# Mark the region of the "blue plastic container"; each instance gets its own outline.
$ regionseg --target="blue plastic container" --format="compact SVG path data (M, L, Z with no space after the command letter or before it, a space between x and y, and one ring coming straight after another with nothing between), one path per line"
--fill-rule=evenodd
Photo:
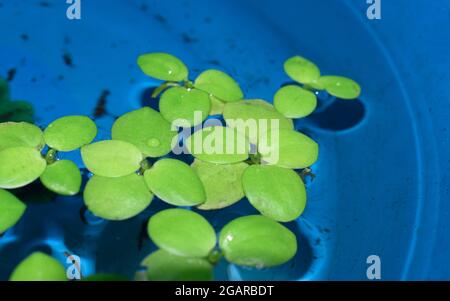
M450 18L450 2L418 0L382 1L380 21L366 18L366 0L319 1L305 0L242 0L152 1L138 0L82 1L82 20L67 20L65 1L6 1L0 4L0 75L14 68L17 72L11 84L13 98L29 100L35 107L38 125L44 126L56 118L70 114L91 115L100 97L105 96L107 115L97 120L100 130L99 139L106 139L115 116L142 106L149 89L160 84L142 75L135 63L136 57L143 52L165 51L181 57L196 74L207 68L218 68L230 73L240 82L248 98L261 98L271 101L276 90L289 80L283 72L282 66L285 59L293 55L300 54L316 62L326 74L346 75L357 80L364 90L359 100L353 103L337 101L325 110L297 123L297 127L318 141L321 148L320 159L314 167L317 179L308 185L309 199L306 212L297 222L288 225L299 237L299 252L294 260L278 268L266 270L244 269L221 262L217 270L217 279L318 280L366 280L367 256L376 255L381 259L382 280L450 279ZM45 195L35 191L27 199L31 202L24 218L0 239L0 279L7 279L16 264L34 250L45 250L63 262L65 251L81 256L83 273L112 272L133 276L141 261L154 247L148 240L141 242L141 227L154 212L167 207L155 199L147 211L130 221L111 223L88 217L87 225L80 220L81 197L69 198L60 197L50 202L38 202ZM236 216L255 213L245 200L229 209L205 214L217 228ZM79 154L67 154L81 165Z

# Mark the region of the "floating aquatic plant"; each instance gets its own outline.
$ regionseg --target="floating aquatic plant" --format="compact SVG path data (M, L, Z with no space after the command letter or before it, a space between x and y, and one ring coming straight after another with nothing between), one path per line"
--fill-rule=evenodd
M45 143L50 147L58 151L69 152L78 149L84 145L89 144L94 139L97 134L97 128L94 122L89 118L85 116L65 116L53 122L45 129L44 134Z
M199 209L204 210L211 210L224 208L234 204L240 200L245 196L242 184L242 175L249 165L244 162L229 164L215 164L195 159L191 166L193 170L197 173L203 185L206 195L206 200L196 207Z
M20 219L24 213L26 209L26 205L22 202L15 196L11 193L3 189L0 189L0 234L4 233L7 230L15 225Z
M127 113L117 119L111 129L111 140L93 142L97 134L97 127L91 119L85 116L66 116L52 122L43 130L30 123L5 122L0 124L0 233L7 231L19 221L26 209L26 205L5 189L21 188L38 179L47 189L60 195L77 195L80 191L82 179L79 167L72 161L59 159L59 153L80 150L84 166L92 173L83 192L84 204L95 215L106 220L117 221L132 218L150 206L154 197L173 206L195 207L200 210L216 210L230 206L246 198L261 215L243 216L231 221L221 229L218 240L216 230L201 214L186 209L168 209L151 216L148 223L148 235L158 248L141 262L147 271L145 280L213 280L214 267L222 258L234 264L256 268L268 268L288 262L297 253L297 240L295 235L281 223L296 220L304 212L307 201L307 192L302 176L311 172L310 166L318 159L319 145L311 138L295 130L292 118L305 118L317 108L316 90L326 89L330 95L345 99L357 98L361 90L357 83L344 77L322 76L317 65L299 55L289 59L284 64L285 73L300 84L284 86L275 95L273 105L261 99L246 100L238 83L228 74L219 70L205 70L193 81L189 79L189 69L180 59L165 53L142 54L138 59L138 65L145 74L164 82L153 93L154 98L160 94L159 111L146 107ZM19 264L11 275L11 280L65 280L64 269L58 261L42 253L33 253ZM199 126L211 115L223 115L226 124L203 127L187 137L182 137L179 130ZM165 157L172 152L171 157L177 154L174 149L181 139L184 148L195 158L191 165L175 158ZM84 279L88 281L127 280L122 276L111 274L96 274ZM8 86L0 81L0 103L9 99ZM205 150L205 143L218 152Z
M51 191L55 193L60 195L71 196L78 194L82 183L82 177L79 169L77 165L73 162L69 160L59 160L55 162L48 165L45 170L40 176L40 180L45 187Z
M146 107L127 113L117 119L113 125L111 132L112 138L114 140L119 140L131 143L139 149L145 157L161 157L167 154L171 151L172 141L177 133L172 131L170 122L164 119L160 113L148 107Z
M66 275L66 270L60 262L48 255L40 252L35 252L29 256L19 263L12 273L10 277L10 281L63 281L67 280Z
M216 245L216 234L214 229L204 217L192 211L181 209L168 209L160 212L151 217L148 223L148 234L153 241L159 248L178 256L206 258Z
M304 184L297 173L290 169L274 166L252 165L245 170L242 180L244 192L251 204L262 214L277 221L286 222L293 221L301 215L306 205L306 192Z
M331 95L338 98L347 100L356 99L360 96L361 89L358 83L348 78L340 76L325 76L321 75L320 71L316 64L305 58L300 56L295 56L288 59L284 64L284 69L287 75L293 80L302 85L290 85L280 88L276 93L274 97L274 106L280 113L289 118L302 118L312 114L317 105L317 100L316 95L311 92L325 90Z
M148 225L149 236L160 249L150 255L143 261L142 265L147 267L150 280L212 280L213 267L223 255L228 262L244 266L259 268L269 267L279 265L288 261L295 255L297 248L297 243L295 235L285 227L270 218L263 216L249 216L238 218L225 225L219 236L219 250L215 250L217 242L216 234L212 226L200 214L184 209L169 209L160 212L150 218Z
M154 164L151 168L145 171L144 176L146 182L150 190L158 197L162 200L170 204L178 206L193 206L205 202L206 197L204 188L200 179L193 169L187 164L181 161L174 159L161 159Z
M91 212L97 216L109 220L124 220L137 215L150 205L153 198L153 194L149 190L145 183L143 177L133 173L126 176L110 178L94 175L88 182L84 191L84 200L86 205Z

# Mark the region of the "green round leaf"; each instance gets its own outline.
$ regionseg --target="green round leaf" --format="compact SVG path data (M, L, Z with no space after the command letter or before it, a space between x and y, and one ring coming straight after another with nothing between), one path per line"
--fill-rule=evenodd
M91 275L82 279L83 281L98 282L104 281L108 282L113 281L128 281L128 278L124 276L116 274L109 274L103 273L99 273L97 274Z
M208 281L213 280L213 266L206 260L202 258L193 258L178 256L167 252L163 250L158 250L147 257L143 260L142 265L146 266L148 270L148 279L152 281Z
M152 157L160 157L166 155L171 151L172 141L177 136L177 132L171 130L171 124L163 118L160 113L148 107L146 107L133 111L126 114L117 119L112 128L112 138L115 140L120 140L135 144L145 156Z
M10 277L10 281L66 281L66 271L64 267L60 262L46 254L39 252L35 252L21 262L19 264L14 270Z
M175 255L190 257L207 257L216 244L216 234L213 228L205 218L195 212L183 209L167 209L156 214L150 218L148 225L148 233L153 242L160 248L169 252Z
M320 71L318 67L314 63L303 57L299 56L295 56L288 59L284 64L284 69L288 76L295 81L300 83L307 84L313 82L318 79L319 79L320 75Z
M173 159L162 159L157 161L151 169L145 171L144 176L146 182L151 191L160 199L170 204L178 206L193 206L204 202L206 198L205 192L202 183L197 175L191 167L185 163L181 161Z
M139 55L137 62L139 66L144 73L149 76L160 80L177 82L187 80L188 76L188 70L184 63L176 57L172 55L165 53L151 53L147 54Z
M298 86L290 85L284 87L277 91L274 98L274 105L278 112L289 118L301 118L310 115L316 108L317 104L317 100L316 95L312 92L304 89Z
M91 212L97 216L109 220L124 220L136 216L148 207L152 201L153 195L149 191L142 176L132 174L127 176L115 178L109 178L97 176L93 176L87 183L84 193L84 200L86 205Z
M217 70L208 70L201 73L196 79L194 84L195 88L202 90L225 102L232 102L240 100L243 98L243 93L237 82L227 74L221 71Z
M160 99L159 105L159 109L163 117L174 125L181 127L191 127L199 124L207 118L211 109L211 102L209 98L209 95L202 91L195 89L187 89L183 87L173 87L164 92Z
M250 203L262 214L277 221L284 222L292 221L298 218L304 211L306 204L306 192L305 187L299 175L294 170L273 166L252 165L245 171L242 179L244 191Z
M261 155L262 162L264 162L270 165L275 165L286 168L299 169L308 167L314 164L318 158L319 147L316 142L304 134L291 130L280 129L282 130L277 130L279 139L268 140L267 145L258 145L258 149ZM266 134L270 137L276 136L276 133L269 132Z
M318 81L324 86L328 93L336 97L343 99L355 99L359 97L361 93L361 89L358 83L357 83L351 79L345 77L333 76L322 76Z
M198 206L199 209L204 210L221 209L229 206L241 200L244 196L244 192L242 186L242 175L244 171L249 165L243 162L232 164L215 164L206 162L199 160L195 160L193 164L191 165L202 181L206 194L206 202Z
M67 152L75 150L87 144L91 143L97 134L97 128L95 123L89 118L85 116L68 116L57 119L53 122L45 129L44 134L45 141L50 147L59 151Z
M17 123L15 122L6 122L4 123L0 123L0 151L7 148L16 147L29 147L41 150L45 144L43 134L41 130L36 126L32 124L24 122Z
M288 261L293 258L297 251L297 241L295 236L289 229L269 218L257 215L238 218L232 221L223 228L220 234L219 241L220 246L227 260L238 265L255 267L259 268L270 267L280 265Z
M207 127L194 133L189 137L186 140L185 144L189 152L195 157L203 161L220 164L235 163L245 161L248 157L249 149L250 147L247 138L242 134L228 127L216 126Z
M4 232L15 225L20 219L24 213L26 209L26 205L19 200L16 196L6 190L0 189L0 234Z
M97 175L105 177L119 177L131 174L138 170L143 159L142 153L133 145L127 142L116 140L105 140L82 147L81 152L82 158L85 165L88 170Z
M76 195L80 190L81 185L82 181L82 177L79 169L76 164L69 160L59 160L47 166L44 172L40 177L42 184L48 189L60 195L71 196Z
M237 130L248 137L250 142L254 144L263 137L263 134L273 128L290 129L294 128L292 120L288 119L281 114L270 104L263 100L256 99L252 100L248 100L225 104L223 115L228 126Z
M210 109L209 115L213 116L214 115L222 115L224 109L225 103L215 97L211 95L210 94L211 107L211 111Z
M46 167L46 162L42 157L39 151L34 148L28 147L13 147L0 151L0 188L11 189L17 188L25 186L34 181L43 173Z

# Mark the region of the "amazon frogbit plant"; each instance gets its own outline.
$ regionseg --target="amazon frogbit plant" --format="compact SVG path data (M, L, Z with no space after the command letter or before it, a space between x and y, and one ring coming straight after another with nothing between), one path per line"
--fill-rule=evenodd
M191 82L188 69L177 57L164 53L152 53L139 56L138 64L144 73L163 82L154 92L153 97L160 95L159 111L146 107L127 113L116 120L111 129L111 140L93 142L97 134L96 124L87 116L66 116L54 121L43 131L34 124L10 122L0 123L0 234L14 226L26 211L26 205L5 189L13 189L25 186L39 179L46 188L60 195L73 196L80 192L82 177L78 166L70 160L60 160L58 154L80 149L84 165L92 174L83 192L85 205L95 215L106 220L119 221L136 216L150 205L154 197L173 206L194 207L200 210L217 210L233 205L246 197L261 215L241 216L222 227L218 238L212 226L202 215L186 209L167 209L156 214L148 221L148 235L159 249L144 259L141 264L147 268L146 280L213 280L213 267L223 256L228 262L243 266L262 268L280 265L292 259L297 251L297 237L281 223L297 220L305 209L307 197L306 188L300 175L318 160L319 146L311 138L295 130L292 119L306 117L315 110L317 103L316 91L325 89L330 94L343 99L356 99L360 93L359 85L347 78L332 76L321 76L318 67L307 59L297 56L287 60L284 67L287 75L300 84L284 86L274 96L274 105L260 99L246 100L238 83L226 73L218 70L206 70ZM38 251L22 261L11 275L11 280L65 280L64 270L58 261ZM223 115L226 125L199 129L183 142L195 159L191 166L180 160L167 157L179 140L179 128L189 128L197 126L213 115ZM242 153L231 147L232 151L225 153L204 151L195 148L197 139L212 140L229 132L242 137L246 145ZM256 127L253 131L245 131L235 125L237 120L247 121L276 120L267 128ZM277 133L277 143L262 144L273 131ZM278 156L274 161L264 149L277 147ZM93 280L124 278L101 274L89 278ZM148 158L158 158L153 165Z

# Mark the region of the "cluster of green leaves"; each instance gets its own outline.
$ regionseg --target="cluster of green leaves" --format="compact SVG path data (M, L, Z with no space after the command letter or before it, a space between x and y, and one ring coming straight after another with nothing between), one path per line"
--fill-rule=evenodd
M97 131L95 123L89 118L82 116L66 116L53 122L43 131L35 125L23 122L8 122L0 124L0 163L2 167L0 171L0 188L7 189L19 188L27 185L39 178L44 186L57 194L71 196L79 192L81 184L81 176L79 168L70 160L57 160L57 153L73 151L90 142L95 138ZM46 155L42 154L45 147Z
M152 280L207 280L213 278L212 266L222 254L229 262L252 267L269 267L285 263L295 255L297 247L295 235L279 223L293 221L301 215L306 205L306 189L301 177L294 169L302 169L313 165L318 156L318 145L310 138L294 130L293 121L268 102L260 99L244 100L244 95L237 82L224 72L217 70L205 70L193 82L188 79L188 68L177 58L163 53L151 53L139 56L138 63L145 74L165 82L155 91L154 96L161 94L159 106L162 117L171 122L180 119L185 119L191 122L179 126L195 127L194 112L202 112L203 121L210 115L223 115L227 126L215 126L194 132L185 142L186 147L195 158L190 170L181 172L183 163L172 159L162 159L144 173L145 180L152 191L160 198L174 205L195 206L200 210L220 209L232 205L246 197L262 215L238 218L222 228L217 251L215 232L209 223L196 212L178 209L167 210L157 214L150 219L148 228L149 236L159 248L142 262L148 269L148 277ZM222 144L233 143L233 145L223 145L223 149L232 150L225 153L210 153L196 146L196 141L204 141L211 137L228 137L235 137L232 141L221 139ZM262 143L275 130L280 132L279 160L274 160L269 155L277 145L268 145L264 150ZM236 125L238 120L256 120L257 131L245 131ZM243 153L234 148L239 139L244 139L247 148ZM192 193L186 200L177 188L178 184L183 187L182 191ZM258 127L260 120L269 121L268 128ZM258 149L258 155L250 154L251 143Z
M331 95L341 99L347 99L349 100L358 98L361 92L360 86L354 80L340 76L322 76L318 67L312 61L300 56L295 56L288 59L284 64L284 70L289 77L300 85L294 84L285 86L278 90L274 97L274 105L277 110L285 116L289 118L303 118L313 113L317 105L317 99L314 91L326 90Z
M15 101L11 100L9 89L8 82L2 78L0 78L0 122L12 121L19 122L23 121L33 123L34 121L34 110L32 106L29 102L23 101Z
M222 255L230 262L243 266L263 268L275 266L286 262L294 256L297 250L297 241L295 235L284 226L267 217L259 215L246 216L238 218L225 225L220 232L218 242L220 249L216 249L217 241L216 232L206 219L199 214L189 210L181 209L169 209L160 212L151 217L148 224L148 234L159 249L151 254L143 260L142 265L147 267L149 280L190 280L192 281L213 280L213 266Z
M259 268L281 265L293 258L297 250L296 236L282 224L297 219L305 209L307 197L305 186L298 172L316 163L319 150L318 144L309 137L295 130L292 118L303 118L315 110L317 99L312 89L326 89L330 94L343 98L353 98L360 94L359 86L349 79L323 76L314 64L301 57L290 58L285 64L286 73L304 87L293 85L281 88L275 96L274 105L260 99L245 100L239 84L227 74L218 70L205 70L193 81L189 81L189 71L185 64L174 56L163 53L152 53L139 56L138 64L144 73L164 82L155 90L154 97L160 94L159 111L146 107L127 113L116 120L111 129L111 140L93 142L97 132L96 124L85 116L67 116L54 121L43 132L33 124L8 122L0 125L0 188L10 189L24 186L39 178L49 190L62 195L73 195L79 193L81 182L80 170L72 161L58 160L58 153L80 149L84 165L93 174L84 189L84 201L89 210L97 216L109 220L124 220L136 216L149 206L154 197L174 206L195 207L199 210L211 210L225 208L246 198L261 214L236 218L221 229L218 240L214 229L200 214L184 209L172 209L161 211L149 219L148 235L159 248L141 263L147 268L149 280L209 280L213 278L213 267L221 257L234 264ZM227 125L201 129L186 139L185 145L195 159L191 166L180 160L165 157L172 151L174 141L179 139L176 127L193 127L204 121L209 115L223 115ZM32 255L19 265L11 278L58 279L61 269L40 253ZM6 190L0 190L0 214L0 233L14 225L25 211L25 205ZM233 133L234 145L221 145L232 152L210 153L196 147L197 138L225 137ZM238 120L257 122L256 131L246 131L236 125ZM33 273L34 268L47 265L55 270L42 275ZM279 145L268 139L274 130L279 134ZM117 279L114 275L99 274L91 279ZM237 141L242 139L246 146L243 152L237 150ZM276 146L279 156L277 160L270 156ZM268 127L259 127L260 120L269 121ZM194 118L197 111L202 113L201 121ZM158 158L152 166L148 158ZM257 153L250 153L252 146L257 149ZM23 275L30 268L30 276ZM222 144L231 142L223 138Z
M76 195L80 190L82 179L79 167L74 162L67 160L57 160L57 153L71 151L91 142L96 135L97 131L95 123L87 117L79 116L68 116L59 119L50 124L44 131L32 124L24 122L10 122L0 123L0 234L4 232L17 223L20 218L24 213L26 206L12 194L3 189L14 189L23 187L39 179L46 188L60 195L71 196Z

